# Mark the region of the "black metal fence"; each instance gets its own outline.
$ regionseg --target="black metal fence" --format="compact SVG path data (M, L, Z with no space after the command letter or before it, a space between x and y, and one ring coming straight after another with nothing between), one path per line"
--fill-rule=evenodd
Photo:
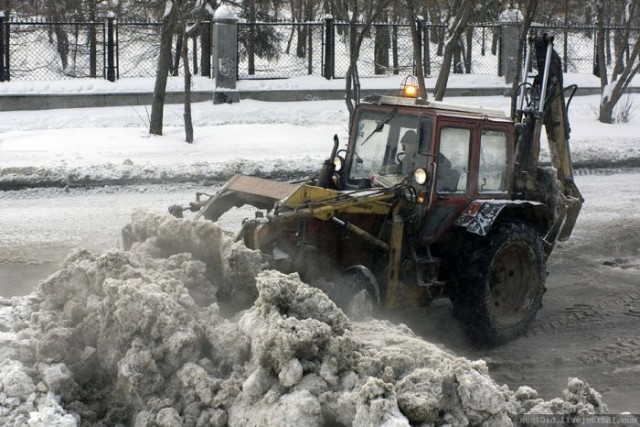
M27 25L17 23L10 26L10 31L5 31L6 35L11 35L8 41L9 49L5 56L10 78L16 79L47 80L54 76L59 79L103 76L103 68L105 25L101 23L31 23Z
M68 22L18 21L5 20L0 14L0 82L12 80L57 80L81 78L102 78L112 81L122 78L155 77L160 47L161 24L150 22L119 22L110 17L104 22ZM190 41L188 48L189 56L193 62L192 71L207 76L211 76L210 63L211 48L209 27L211 22L202 22L200 30ZM183 65L179 56L175 53L179 48L178 37L174 37L172 75L182 74ZM200 43L201 34L205 34L206 39L205 43ZM206 64L206 68L199 65Z
M239 79L256 78L270 79L279 78L285 78L303 75L321 75L324 55L324 28L322 23L242 23L237 25L238 33L238 67L237 74Z
M155 77L156 71L160 49L160 40L161 24L157 23L137 23L120 23L115 27L116 41L116 78L141 77Z
M120 78L155 77L160 45L161 24L150 22L119 22L112 17L103 22L65 22L59 23L14 21L4 18L0 11L0 81L17 80L53 80L83 78L103 78L113 81ZM323 22L291 23L238 23L238 79L269 79L308 75L341 78L346 76L350 57L348 24L327 19ZM358 61L359 77L413 74L415 70L415 60L410 26L405 24L375 24L366 30L360 25L358 31L365 31ZM468 27L454 51L453 73L500 75L500 50L501 26L495 23L483 23ZM556 35L555 47L563 59L565 72L592 74L596 68L595 26L546 26L534 25L532 31L546 31ZM416 27L426 75L437 75L440 70L447 28L417 20ZM189 40L188 50L193 73L211 77L211 22L203 22L195 36ZM607 65L612 66L610 57L615 58L615 43L611 42L620 28L605 27ZM182 64L178 54L180 40L175 36L172 75L181 74ZM638 39L640 30L634 29L626 48Z
M593 26L574 26L570 27L560 26L551 26L533 25L532 30L538 32L547 32L555 36L554 47L562 59L564 72L588 74L586 73L593 73L596 66L596 28ZM616 28L612 27L606 29L605 36L608 39Z
M251 79L284 78L308 74L321 75L327 78L342 78L346 76L350 61L349 24L326 19L323 23L286 24L280 23L238 24L238 41L239 48L238 63L238 79ZM365 33L358 57L358 73L360 77L379 77L395 74L411 74L415 72L414 53L410 26L406 24L391 24L381 23L365 29L362 25L356 25L356 31ZM454 72L495 75L499 73L498 63L500 27L496 24L482 24L468 28L455 54ZM446 33L446 26L417 21L416 25L425 73L431 75L439 72Z

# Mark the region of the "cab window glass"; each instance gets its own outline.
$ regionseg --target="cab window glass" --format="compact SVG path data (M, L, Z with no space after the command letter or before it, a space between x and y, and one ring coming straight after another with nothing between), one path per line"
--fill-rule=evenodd
M353 159L350 166L348 178L352 183L370 179L376 176L398 175L401 170L400 161L405 154L399 155L411 146L415 146L417 142L416 131L418 124L418 117L413 115L405 115L394 110L390 112L370 111L363 111L359 117L356 130L356 140L353 146Z
M467 185L470 146L471 130L466 128L446 127L441 130L440 137L440 149L438 157L437 182L436 190L441 193L465 192Z
M483 130L481 134L479 167L478 180L478 191L484 193L507 192L507 135L505 131L491 130Z
M431 148L431 144L433 131L433 118L429 116L423 116L420 120L420 132L419 153L429 153Z

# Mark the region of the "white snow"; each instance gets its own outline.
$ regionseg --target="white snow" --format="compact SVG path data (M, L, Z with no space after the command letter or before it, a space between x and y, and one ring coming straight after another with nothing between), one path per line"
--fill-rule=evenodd
M524 18L522 13L519 9L515 8L516 9L508 9L502 12L500 16L499 17L499 21L502 22L523 22Z
M349 425L358 426L401 426L433 424L506 426L535 405L538 413L581 414L605 413L607 409L599 394L584 382L571 377L561 398L545 402L529 387L512 391L491 379L486 362L463 359L416 336L408 327L378 320L353 322L320 290L301 282L298 275L264 270L260 254L234 242L217 224L136 212L129 227L136 242L130 251L109 251L99 255L77 248L66 257L60 270L41 282L30 296L0 301L0 315L4 328L15 333L15 340L6 344L11 356L0 361L0 424L25 426L22 415L28 413L36 425L117 424L135 419L135 425L294 426ZM221 316L225 303L216 292L230 289L246 292L252 306L228 319Z
M195 144L184 144L182 105L166 105L164 136L148 135L149 106L139 106L17 112L3 112L0 124L0 183L51 181L61 183L89 180L107 180L156 178L186 179L190 175L200 179L224 179L234 173L302 175L316 172L331 150L333 134L337 134L344 145L347 141L348 115L344 101L282 102L265 102L244 100L236 104L213 105L210 101L193 104ZM600 123L596 119L600 95L574 97L569 112L573 161L579 164L610 162L631 158L640 159L639 114L632 118L631 122L613 126ZM146 90L154 79L140 79L135 81L121 80L114 85L105 81L15 82L0 85L0 91L31 93L45 91L56 93L99 92L111 87L116 91ZM327 81L318 77L302 77L279 81L239 81L240 90L342 88L343 80ZM482 97L447 97L450 102L502 109L508 113L511 99L501 96ZM505 87L498 77L469 75L452 79L452 87ZM403 76L386 79L364 79L363 88L399 88ZM568 74L566 84L589 86L598 83L594 76ZM213 80L196 78L196 87L206 88ZM178 90L180 82L171 78L169 88ZM638 105L640 96L633 94L632 99Z
M214 19L237 19L238 15L236 6L226 3L219 6L215 11L214 15Z
M172 10L173 6L173 4L172 0L166 0L165 7L163 15L163 19L167 18L170 14Z
M321 293L299 283L296 277L263 272L256 285L260 296L255 306L233 322L222 319L214 302L196 309L195 301L212 297L204 264L195 260L199 253L220 278L215 285L225 288L225 279L242 280L248 293L252 291L260 257L221 238L223 233L208 223L162 219L165 229L144 216L140 220L142 235L148 227L158 234L140 245L140 253L109 252L98 256L79 250L70 255L61 271L43 282L39 293L1 307L0 319L14 319L0 338L11 342L6 351L28 350L31 359L27 366L4 357L0 363L3 406L12 410L0 415L12 417L28 410L35 425L74 425L75 418L60 406L54 395L74 396L79 386L99 375L97 364L116 382L106 387L123 393L136 422L175 426L180 416L169 397L181 396L200 420L241 425L269 420L276 424L305 422L321 425L324 417L350 425L404 425L439 421L440 414L453 425L510 425L509 415L526 412L535 399L539 412L604 411L599 406L575 398L598 395L583 382L571 378L563 400L544 402L529 388L512 392L490 380L485 362L459 359L414 336L406 327L374 322L350 324ZM182 106L173 104L165 109L165 136L147 135L145 106L2 113L0 124L0 183L17 175L48 179L143 177L165 178L177 175L214 175L223 172L315 171L330 151L334 132L346 143L347 111L343 101L322 101L286 103L243 101L238 104L213 106L210 102L194 104L195 144L183 143ZM594 118L600 96L575 97L570 111L574 161L622 160L640 157L639 117L624 125L603 125ZM496 96L446 99L450 101L509 110L509 98ZM80 348L70 347L72 323L84 332ZM610 209L590 210L593 222L610 213ZM76 406L85 417L95 416L90 407ZM222 254L242 261L234 264L219 260ZM186 245L194 245L193 235L203 238L196 251ZM192 252L165 259L155 258L185 251ZM621 179L619 201L626 200ZM204 358L204 349L212 349L211 360ZM109 406L111 400L93 402Z

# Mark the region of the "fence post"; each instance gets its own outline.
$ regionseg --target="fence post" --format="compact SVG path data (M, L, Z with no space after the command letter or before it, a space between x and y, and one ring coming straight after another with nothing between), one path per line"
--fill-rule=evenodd
M201 75L205 77L211 77L211 30L212 22L202 22L201 25Z
M523 29L523 18L521 12L516 9L510 9L503 12L500 17L501 33L501 40L500 47L501 51L500 60L500 70L504 76L506 83L510 84L517 78L516 73L519 60L519 48L520 34Z
M224 18L214 18L212 43L214 74L216 80L215 89L213 95L213 103L217 104L239 102L239 93L236 88L238 47L237 24L237 17L226 17Z
M114 21L116 16L114 12L109 12L107 16L107 80L111 82L115 82L116 78L115 71L115 54L114 43Z
M8 21L5 21L5 16L4 11L0 11L0 82L10 81L10 42L9 44L10 36L10 26Z
M97 40L96 23L94 18L88 25L89 51L89 58L90 78L97 78Z
M328 80L334 78L335 68L335 27L333 18L330 14L325 17L325 52L323 76Z

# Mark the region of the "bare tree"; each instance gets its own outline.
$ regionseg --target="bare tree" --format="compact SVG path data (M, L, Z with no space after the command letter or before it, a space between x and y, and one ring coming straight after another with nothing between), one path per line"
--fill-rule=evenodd
M448 29L448 40L444 48L444 54L441 69L437 79L434 91L434 98L439 101L443 99L447 85L452 63L454 51L458 46L459 40L466 27L471 15L474 6L474 2L470 0L456 0L453 10L457 12L453 20Z
M355 109L356 99L359 95L359 81L357 65L361 46L365 36L369 34L374 20L378 18L386 7L393 1L391 0L338 0L333 5L341 17L345 17L348 22L349 64L346 75L346 104L351 117Z
M150 134L158 135L162 135L163 125L163 116L166 92L166 84L171 65L171 52L172 42L177 12L174 7L172 0L166 0L166 6L164 15L162 19L162 25L159 55L155 81L150 122Z
M57 51L59 55L63 72L67 70L68 66L69 44L69 40L68 36L61 25L56 25L49 27L54 35L55 33ZM65 2L50 0L48 0L46 4L46 11L48 18L51 22L61 22L65 21L65 15L64 13L67 6ZM50 32L50 38L52 38Z
M198 29L202 20L203 14L206 4L205 0L197 0L192 9L189 4L184 3L180 0L171 0L174 8L179 19L181 32L180 36L182 40L180 54L182 58L184 75L184 109L185 139L187 143L192 143L194 139L194 135L191 110L191 74L188 57L188 41ZM188 14L195 17L195 22L189 25L185 9L191 9Z
M599 121L606 123L614 123L614 108L633 79L640 69L640 41L636 38L632 48L630 34L632 22L637 19L639 6L637 1L629 0L618 0L619 11L619 18L623 34L623 39L628 40L630 51L625 65L624 62L626 49L620 48L616 49L616 58L610 80L606 68L605 43L605 35L603 23L605 19L605 0L597 0L597 14L598 18L597 31L597 53L601 88L602 94L599 109Z
M427 99L426 85L425 80L423 63L422 46L416 26L419 25L423 25L421 20L418 19L417 0L405 0L405 5L407 12L412 41L415 67L417 80L418 80L418 95L420 98Z

